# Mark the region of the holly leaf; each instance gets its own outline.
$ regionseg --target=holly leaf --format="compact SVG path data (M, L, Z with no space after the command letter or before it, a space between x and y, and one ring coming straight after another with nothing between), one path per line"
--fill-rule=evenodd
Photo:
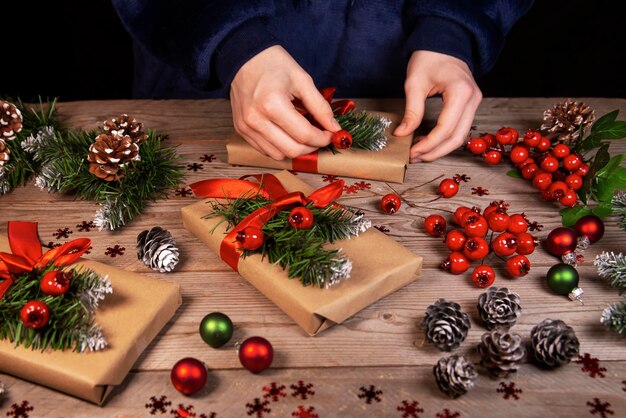
M593 159L590 163L588 172L583 181L583 185L578 192L578 195L581 201L586 204L589 196L596 193L596 173L608 164L610 160L610 156L608 152L609 144L604 144L596 153Z
M597 216L601 218L608 216L612 214L612 207L610 203L608 202L604 202L591 209L592 213Z
M624 159L625 155L623 154L619 154L614 156L613 156L605 166L598 170L596 176L599 177L603 177L607 178L612 176L619 166Z
M597 177L596 182L595 193L596 199L600 202L610 202L616 190L626 188L626 168L622 167L617 167L610 177Z
M618 109L610 112L597 119L590 129L592 134L603 130L610 126L616 119L619 113Z
M507 171L506 175L510 177L523 179L522 178L524 177L521 175L521 171L518 169L512 169L508 171Z
M590 135L576 146L576 152L585 152L590 150L599 146L603 140L612 140L624 138L626 137L626 121L618 121L616 120L619 110L615 110L604 115L600 118L592 125Z
M567 227L572 226L576 223L577 220L583 216L591 214L593 211L585 206L578 205L570 208L564 208L559 212L562 217L562 224Z

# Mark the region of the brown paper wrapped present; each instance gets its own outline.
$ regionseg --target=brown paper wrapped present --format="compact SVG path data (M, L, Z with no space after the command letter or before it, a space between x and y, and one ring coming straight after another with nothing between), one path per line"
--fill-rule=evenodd
M181 303L180 286L159 280L145 277L93 261L82 260L75 265L92 269L102 275L108 275L114 291L102 301L96 313L96 321L100 326L110 345L102 351L78 353L70 350L62 351L49 351L32 350L23 346L15 347L9 340L0 340L0 371L67 393L97 404L102 404L110 394L114 387L121 384L137 359L164 326L172 317ZM6 237L0 237L0 251L11 251Z
M259 253L239 259L238 272L255 287L278 306L300 326L308 335L314 335L331 326L344 321L364 308L415 280L421 270L422 258L374 228L371 228L359 236L329 244L330 248L341 248L352 262L351 277L327 289L308 286L304 287L297 279L289 280L286 272L280 266L272 264ZM182 209L183 222L185 227L209 246L214 252L219 253L221 242L227 230L226 221L215 227L223 220L219 217L205 218L211 212L210 199L193 204ZM288 172L284 171L275 174L288 192L301 191L306 194L311 193L312 188Z
M331 150L323 149L317 151L317 161L311 161L315 159L314 155L299 159L278 161L259 153L242 138L236 135L231 138L227 145L228 162L232 164L309 172L392 182L400 183L404 181L407 164L409 163L409 151L412 144L412 136L398 137L392 135L399 116L386 113L372 112L388 118L392 123L386 132L388 140L386 148L376 151L351 148L334 154Z

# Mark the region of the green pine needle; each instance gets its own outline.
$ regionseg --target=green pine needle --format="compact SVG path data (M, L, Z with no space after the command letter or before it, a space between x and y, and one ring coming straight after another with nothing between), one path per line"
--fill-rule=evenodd
M387 139L385 132L390 124L389 120L381 116L370 114L364 111L358 112L350 111L345 114L335 117L343 129L349 132L352 136L352 147L373 151L382 149L387 145Z
M626 329L626 303L622 301L613 304L604 309L602 313L601 321L606 327L619 333L623 333Z

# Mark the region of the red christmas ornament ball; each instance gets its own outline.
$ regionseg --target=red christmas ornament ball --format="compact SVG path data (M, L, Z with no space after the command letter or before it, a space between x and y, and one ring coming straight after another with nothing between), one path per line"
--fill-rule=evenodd
M401 205L401 200L398 195L394 193L390 193L382 197L381 202L381 206L384 212L388 214L396 214L399 209Z
M70 284L70 274L66 272L57 270L53 270L48 272L44 274L40 283L40 289L44 294L52 296L58 296L64 294L69 290Z
M587 215L582 217L575 223L574 230L580 237L584 237L588 238L590 243L594 243L601 239L605 231L605 227L603 221L598 217L594 215Z
M566 227L559 227L551 231L546 240L546 246L549 252L554 255L559 257L566 253L574 251L576 249L578 236L574 230Z
M199 360L191 357L187 357L180 360L174 365L171 371L171 381L174 387L181 393L188 396L197 392L205 386L207 379L207 370L205 365Z
M310 229L314 223L314 216L310 209L302 206L301 207L297 207L291 210L288 220L289 223L292 228L300 230Z
M50 317L50 310L48 306L45 302L38 300L31 300L23 306L20 312L20 318L25 327L35 329L40 329L44 327L48 324Z
M249 226L238 232L236 239L240 245L243 249L252 251L256 250L262 246L265 238L263 231L259 228L254 226Z
M353 142L352 136L349 131L344 130L340 130L332 134L331 139L334 145L338 149L347 149L351 147Z
M273 347L269 341L262 337L255 336L247 339L239 346L239 351L238 353L240 362L245 368L253 373L259 373L266 369L271 365L273 358Z

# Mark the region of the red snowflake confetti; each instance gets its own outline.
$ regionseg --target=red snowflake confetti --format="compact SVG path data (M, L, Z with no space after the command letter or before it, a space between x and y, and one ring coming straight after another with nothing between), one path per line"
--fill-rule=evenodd
M468 182L471 178L468 176L464 174L455 174L457 175L453 176L453 180L458 183L464 182Z
M200 161L203 162L210 163L215 160L216 160L216 156L213 154L204 154L204 155L200 157Z
M294 417L303 418L319 418L318 414L314 412L315 408L311 406L305 410L305 406L299 405L297 410L296 410L290 414Z
M489 193L488 189L483 188L479 186L480 187L472 187L471 191L472 195L476 195L480 196L489 195Z
M456 418L460 417L460 413L456 411L455 412L451 412L449 409L445 408L442 412L437 413L436 416L438 418Z
M266 399L270 399L275 402L279 401L279 397L286 397L287 395L285 392L286 387L283 385L279 385L273 381L269 386L263 387L263 391L266 392L263 396Z
M196 172L199 170L203 170L203 164L199 164L194 162L193 164L187 164L187 170Z
M376 226L375 224L374 227L375 228L380 231L384 233L387 233L391 231L384 225Z
M503 200L496 200L498 201L493 201L489 204L496 207L496 209L505 212L509 209L510 205L510 204ZM480 209L476 207L472 207L472 208L475 212L480 213L481 211ZM525 215L525 214L521 213L527 221L529 221L528 220Z
M361 190L366 190L371 189L371 183L366 182L364 181L360 181L353 184Z
M162 414L167 412L167 407L171 406L171 401L167 400L167 396L163 395L158 398L152 395L149 400L150 402L145 404L145 408L148 409L151 415L156 415L156 412L160 412Z
M322 177L322 181L326 182L331 183L337 180L338 178L338 176L334 175L323 175Z
M82 221L81 223L76 225L76 226L78 229L78 231L85 232L89 232L96 227L95 223L92 221Z
M401 418L419 418L418 414L424 412L423 408L418 407L419 402L415 401L411 401L409 404L409 401L403 400L401 405L397 407L397 411L402 412Z
M46 244L43 245L44 247L52 249L58 247L59 247L63 244L61 243L55 243L51 241Z
M525 213L522 213L522 215L526 221L528 225L528 230L532 232L533 231L540 231L542 230L544 226L536 221L531 222Z
M601 402L598 398L594 398L594 402L587 402L587 404L591 409L588 411L593 415L599 414L603 418L607 418L607 415L614 415L614 411L613 411L608 408L612 405L607 402Z
M576 254L576 262L579 263L583 263L585 262L584 255L580 254Z
M343 189L346 194L353 194L357 193L360 189L358 187L354 185L349 185L351 186L344 186L344 189Z
M186 197L193 194L192 190L190 188L182 187L175 190L175 195L178 196L182 197Z
M104 254L109 256L114 259L117 255L121 256L125 253L125 248L117 244L112 247L107 247L107 248Z
M271 409L266 406L270 404L268 400L261 402L260 398L255 398L253 403L247 403L246 406L248 408L247 415L251 416L256 414L256 418L263 418L264 413L270 413Z
M520 400L518 395L524 391L522 389L516 388L516 384L513 382L506 384L504 382L500 382L500 388L495 391L499 393L503 393L503 398L508 400L508 399L512 398L516 400Z
M594 378L597 376L604 378L605 376L604 372L608 370L605 368L600 366L598 358L593 357L588 353L584 353L584 356L579 356L575 363L584 365L581 368L582 371L588 373L590 377Z
M56 237L57 240L64 238L69 238L69 235L73 233L70 229L70 228L65 227L67 228L59 228L55 233L51 234Z
M15 403L11 405L10 410L6 414L7 417L22 418L29 418L29 412L33 412L34 408L27 400L23 400L21 404Z
M299 380L297 385L295 384L290 385L291 389L293 390L291 394L292 397L299 397L303 400L305 400L310 396L315 395L315 391L311 389L315 386L311 383L307 383L306 386L303 381Z
M194 410L194 406L190 404L190 405L186 406L182 404L179 404L177 409L173 410L170 411L173 417L176 418L195 418L197 413Z
M365 399L367 404L371 404L374 399L378 402L381 402L381 395L383 394L382 390L377 390L374 385L370 385L369 389L363 386L359 389L361 393L358 396L359 399Z
M87 250L85 250L84 254L86 255L91 254L92 250L93 250L93 246L89 246Z

